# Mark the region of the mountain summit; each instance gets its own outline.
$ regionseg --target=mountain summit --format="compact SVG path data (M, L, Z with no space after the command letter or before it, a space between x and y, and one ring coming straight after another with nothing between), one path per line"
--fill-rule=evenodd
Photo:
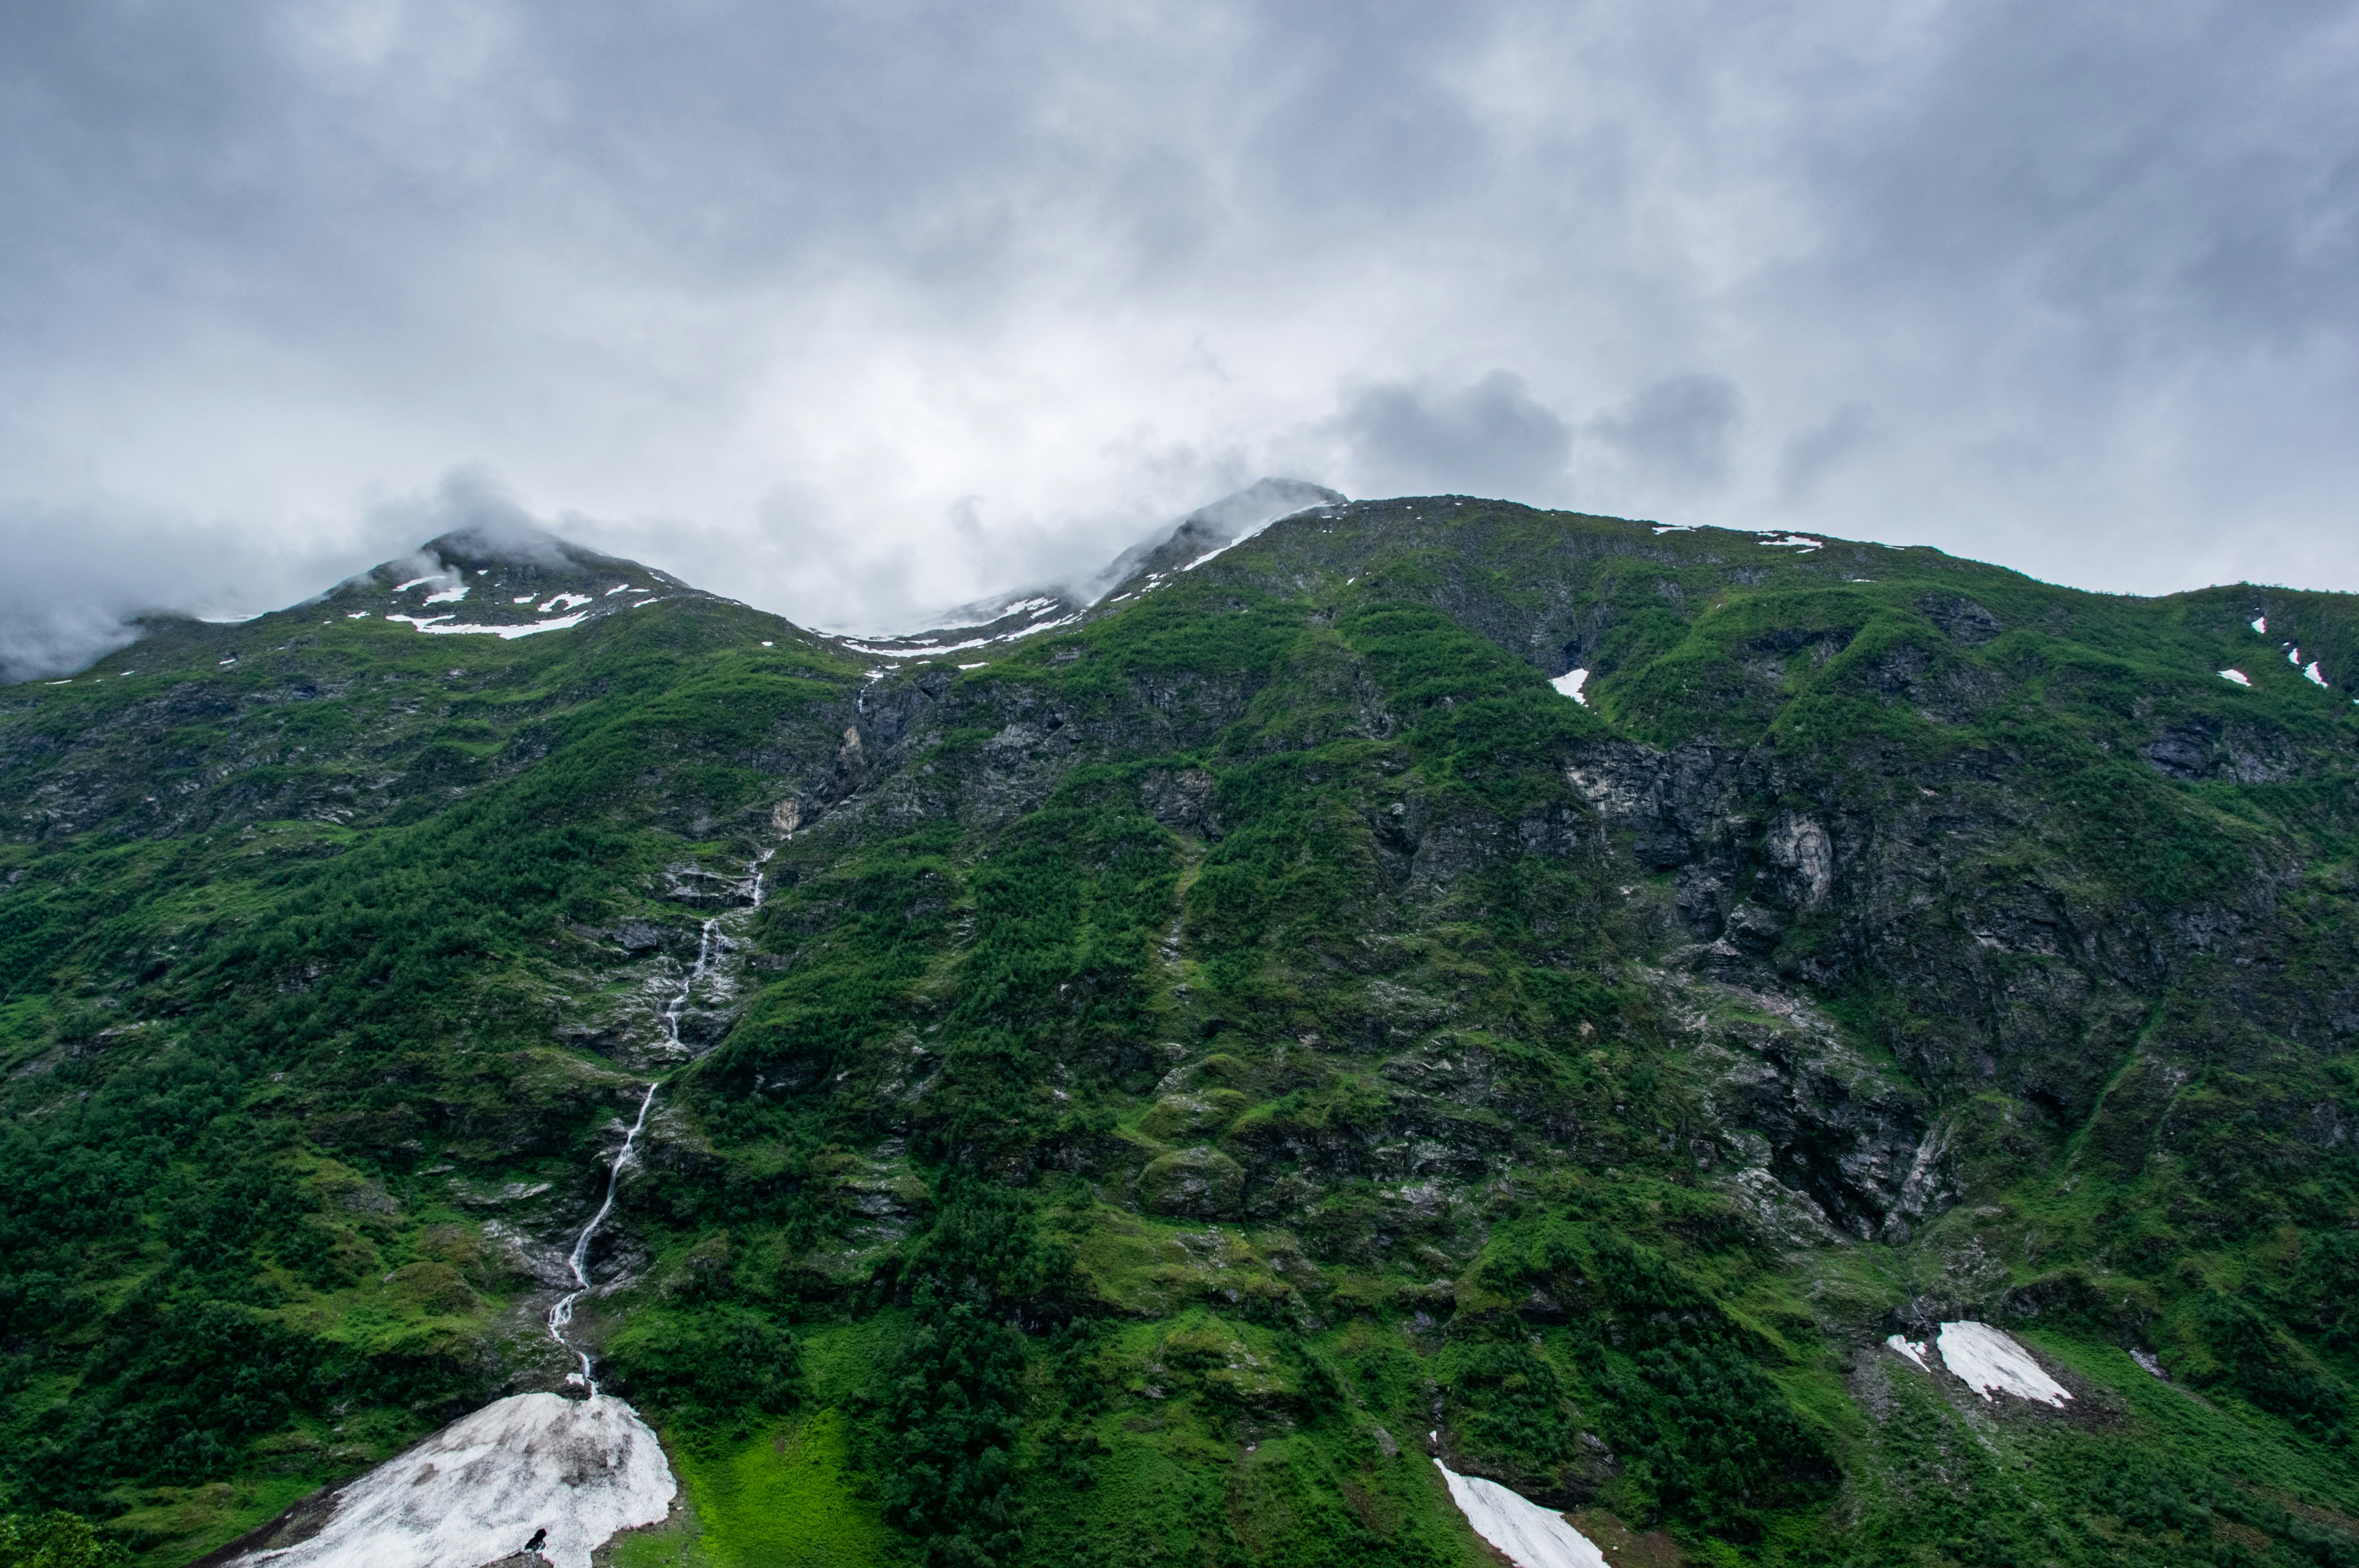
M1124 552L1084 583L1039 586L973 602L952 611L937 628L905 634L846 640L848 646L893 657L925 657L992 646L1071 624L1123 587L1183 570L1259 532L1279 518L1347 502L1343 493L1299 480L1264 478L1247 488L1202 507Z
M2359 600L2245 584L2147 600L2075 592L1927 549L1551 513L1457 496L1360 503L1274 481L1135 551L1102 585L890 643L824 637L644 567L537 536L448 535L309 602L237 625L171 624L70 680L0 687L0 1486L15 1508L67 1510L146 1563L613 1562L1043 1563L2342 1563L2359 1543Z

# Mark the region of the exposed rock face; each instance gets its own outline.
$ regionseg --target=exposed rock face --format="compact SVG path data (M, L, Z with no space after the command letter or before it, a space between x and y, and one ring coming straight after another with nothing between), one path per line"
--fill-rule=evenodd
M1835 871L1834 852L1825 828L1808 816L1786 811L1771 822L1764 844L1770 863L1788 874L1787 892L1797 907L1812 912L1825 905L1833 888Z
M2186 719L2166 730L2140 749L2150 765L2169 778L2193 780L2223 780L2243 784L2273 784L2292 777L2298 768L2294 750L2287 736L2253 724L2229 725L2206 718Z
M1177 832L1210 840L1221 837L1214 805L1217 784L1212 774L1197 767L1174 773L1159 771L1151 773L1141 783L1141 795L1149 812L1157 821Z

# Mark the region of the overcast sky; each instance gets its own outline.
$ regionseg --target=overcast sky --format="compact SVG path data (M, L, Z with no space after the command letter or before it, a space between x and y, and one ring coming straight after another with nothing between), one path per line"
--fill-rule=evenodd
M512 510L812 624L885 630L991 589L1094 565L1151 525L1269 472L1372 495L1457 491L1647 517L1930 544L2085 587L2149 593L2238 579L2359 589L2359 5L2270 4L1381 4L444 0L84 0L0 7L0 658L19 673L87 655L124 611L148 604L243 614L294 600L486 506Z

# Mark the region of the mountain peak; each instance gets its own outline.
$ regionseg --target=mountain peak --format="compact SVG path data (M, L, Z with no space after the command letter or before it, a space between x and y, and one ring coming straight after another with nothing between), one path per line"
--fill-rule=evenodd
M492 633L509 638L565 628L670 596L699 591L667 573L567 541L546 531L505 520L492 520L444 533L410 553L361 572L315 603L357 619L373 613L414 625L419 632Z
M934 628L898 635L840 639L856 652L892 657L940 657L1013 640L1071 623L1141 574L1185 570L1256 535L1278 519L1322 506L1346 504L1348 498L1337 491L1299 480L1266 476L1249 486L1190 513L1162 531L1131 546L1084 582L1041 585L970 602L948 611Z
M1257 534L1279 518L1323 506L1346 504L1348 498L1339 492L1305 481L1266 476L1246 488L1189 513L1159 537L1149 538L1125 551L1081 589L1082 603L1094 603L1143 571L1184 569Z

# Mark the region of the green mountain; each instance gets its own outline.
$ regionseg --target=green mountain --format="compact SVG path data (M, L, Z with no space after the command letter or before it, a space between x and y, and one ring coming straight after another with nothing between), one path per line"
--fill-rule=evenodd
M1467 1564L1491 1562L1431 1460L1564 1510L1615 1564L2359 1564L2359 599L2241 585L2151 600L2078 593L1929 550L1662 526L1450 497L1314 506L1238 541L1204 533L1140 555L1097 605L1009 603L984 630L847 643L553 539L457 537L245 624L166 623L76 678L0 689L0 1487L13 1509L78 1512L146 1563L184 1564L502 1395L565 1390L580 1366L544 1322L644 1105L568 1334L660 1433L685 1490L672 1520L606 1549L616 1564ZM2062 1395L1989 1394L1955 1377L1942 1325L1990 1325Z

